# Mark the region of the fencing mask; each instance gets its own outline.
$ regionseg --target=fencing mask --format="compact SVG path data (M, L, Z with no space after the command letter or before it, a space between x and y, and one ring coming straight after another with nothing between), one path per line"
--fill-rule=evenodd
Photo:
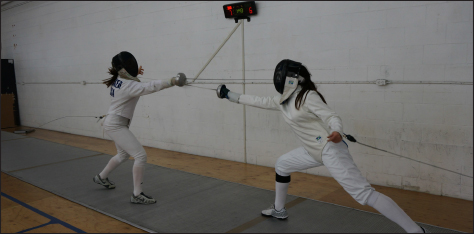
M119 73L121 77L123 76L127 77L127 74L120 74L123 73L127 73L132 77L137 77L138 73L138 65L137 61L134 56L130 53L126 51L123 51L113 57L112 61L112 65L114 69L116 69ZM119 72L124 68L126 72Z
M291 95L296 89L299 81L304 83L304 78L299 76L300 68L305 65L301 63L287 59L284 59L278 63L275 69L274 76L274 81L275 89L282 95L280 100L280 104L284 103Z

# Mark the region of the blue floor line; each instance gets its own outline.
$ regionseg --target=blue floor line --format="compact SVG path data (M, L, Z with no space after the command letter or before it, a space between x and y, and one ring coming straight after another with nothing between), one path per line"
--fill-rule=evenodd
M36 213L37 213L51 220L51 221L45 224L36 227L21 231L21 232L25 232L33 229L45 226L51 224L55 224L55 223L63 225L63 226L72 230L78 233L86 233L86 232L67 223L56 218L37 209L31 206L12 197L2 192L1 191L1 196L3 196L19 204L24 207L29 209Z
M46 226L50 224L54 224L54 222L52 221L49 222L38 226L32 228L26 229L22 231L16 233L23 233L39 228Z

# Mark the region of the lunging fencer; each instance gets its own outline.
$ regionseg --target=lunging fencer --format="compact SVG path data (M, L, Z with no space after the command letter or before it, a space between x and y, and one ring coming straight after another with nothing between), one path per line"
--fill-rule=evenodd
M150 82L141 82L137 77L138 74L143 75L143 70L141 66L139 67L136 59L130 52L123 51L112 58L112 67L108 69L112 77L102 81L106 86L110 88L111 104L103 124L105 132L115 143L117 150L117 154L111 158L103 170L93 178L94 182L103 186L109 189L115 189L115 184L108 179L109 174L122 163L131 156L134 158L133 170L133 182L134 186L131 198L131 203L144 204L152 204L157 202L152 197L144 194L142 190L142 185L144 173L144 169L147 159L147 155L143 147L129 129L136 105L141 96L153 93L176 85L181 87L185 85L186 81L186 76L182 73L178 73L178 76L167 80L154 80Z
M342 121L335 111L330 109L324 98L311 80L311 75L307 68L301 63L286 59L277 64L274 74L274 85L280 95L268 97L262 97L231 92L225 85L220 85L216 90L219 98L226 98L232 102L261 108L281 111L283 118L291 127L298 139L303 143L303 147L297 148L279 157L275 165L276 179L275 188L276 192L275 201L268 209L262 210L262 215L283 219L289 218L285 208L285 204L289 183L291 179L291 173L325 165L332 176L356 201L363 205L368 205L374 208L389 219L401 226L408 233L422 233L426 231L414 222L392 199L376 191L362 175L349 153L347 144L342 140L343 130Z

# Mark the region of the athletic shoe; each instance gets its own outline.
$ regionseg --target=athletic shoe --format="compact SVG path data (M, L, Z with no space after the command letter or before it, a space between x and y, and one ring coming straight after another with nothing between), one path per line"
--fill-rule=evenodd
M107 188L110 189L114 189L115 187L114 183L108 180L108 178L102 179L98 173L93 179L94 182L98 184L102 185Z
M423 231L423 233L430 233L428 230L421 226L420 227Z
M137 204L153 204L157 201L150 196L145 195L142 191L138 196L135 196L133 193L131 197L131 202Z
M279 211L276 210L274 204L272 204L268 209L264 210L262 210L261 214L264 216L271 217L269 216L274 217L278 219L284 219L288 218L288 214L285 208L283 208Z

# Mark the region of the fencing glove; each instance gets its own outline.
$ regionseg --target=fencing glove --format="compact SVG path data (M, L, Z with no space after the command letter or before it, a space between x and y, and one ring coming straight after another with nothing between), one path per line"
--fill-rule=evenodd
M228 89L226 88L225 84L221 84L223 85L219 85L216 90L217 96L222 99L225 98L226 98L230 101L235 103L239 103L238 101L241 95L241 94L236 93L232 92Z

